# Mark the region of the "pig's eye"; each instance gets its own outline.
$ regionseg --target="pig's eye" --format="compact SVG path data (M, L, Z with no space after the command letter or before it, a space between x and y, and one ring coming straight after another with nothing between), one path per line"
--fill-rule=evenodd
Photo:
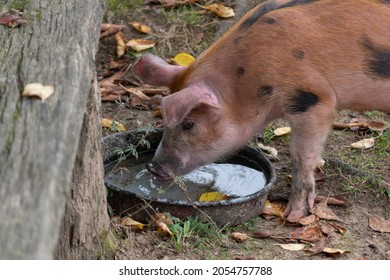
M193 128L194 124L194 122L183 122L182 126L183 130L191 130L189 129Z

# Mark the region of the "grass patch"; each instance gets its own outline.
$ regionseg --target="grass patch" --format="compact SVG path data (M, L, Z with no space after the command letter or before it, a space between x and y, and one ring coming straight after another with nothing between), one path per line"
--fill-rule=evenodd
M109 10L116 13L122 13L127 12L131 10L139 8L142 4L143 1L141 0L107 0L107 4L108 10Z

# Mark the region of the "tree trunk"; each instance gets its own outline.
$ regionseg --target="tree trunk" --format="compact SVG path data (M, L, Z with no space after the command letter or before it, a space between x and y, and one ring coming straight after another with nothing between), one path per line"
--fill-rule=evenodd
M0 15L11 8L22 11L27 23L12 29L0 24L0 227L0 259L51 259L56 248L56 256L60 258L95 258L97 238L101 232L107 229L108 222L100 152L99 103L94 60L98 42L100 26L104 10L105 0L41 0L19 1L0 0ZM55 86L55 93L44 102L37 99L24 97L20 94L28 83L38 83ZM57 246L62 224L61 240ZM65 203L67 206L64 219Z

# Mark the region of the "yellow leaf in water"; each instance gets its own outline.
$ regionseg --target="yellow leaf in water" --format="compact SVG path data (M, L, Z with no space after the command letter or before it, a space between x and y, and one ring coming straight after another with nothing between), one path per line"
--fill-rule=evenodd
M227 7L219 3L214 3L216 4L212 4L205 6L204 7L204 8L212 12L218 16L222 18L227 18L234 17L235 15L233 8Z
M174 63L180 66L188 66L192 64L195 60L195 58L191 55L187 53L182 52L182 53L177 54L174 58L171 59Z
M41 99L43 103L43 101L44 101L54 93L54 87L52 86L45 86L39 83L29 83L31 84L27 84L24 89L22 94L23 96L32 97L36 97Z
M375 143L375 138L367 138L351 144L351 147L357 149L367 149L373 147Z
M277 136L281 136L289 134L291 131L291 127L280 127L274 130L274 135Z
M144 226L145 225L141 223L137 221L136 221L129 217L126 217L121 220L121 225L128 227L130 227L132 229L137 229L142 230Z
M103 118L102 121L102 127L108 128L114 131L124 131L126 130L124 126L120 123L116 121L111 120L106 118Z
M134 28L142 33L148 34L151 33L151 27L150 27L139 22L129 22L130 25Z
M142 39L132 39L126 43L126 46L130 47L134 50L138 52L154 47L156 43L155 41Z
M115 39L117 43L117 56L120 57L124 55L126 48L126 46L124 38L124 34L121 32L119 32L115 34Z
M217 192L206 192L201 195L199 199L199 202L203 202L218 201L228 199L228 196L224 194Z

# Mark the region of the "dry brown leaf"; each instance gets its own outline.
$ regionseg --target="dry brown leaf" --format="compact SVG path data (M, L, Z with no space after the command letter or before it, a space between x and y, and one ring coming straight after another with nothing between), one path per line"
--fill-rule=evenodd
M327 223L323 224L322 223L321 228L322 232L327 236L332 238L336 238L337 236L336 232L336 228L331 225Z
M43 102L54 93L54 87L49 85L47 85L45 86L40 83L29 83L31 84L27 84L24 89L22 95L28 97L33 97L41 99L42 103Z
M351 147L355 149L368 149L374 146L375 144L375 138L369 138L365 139L355 142L351 144Z
M156 45L156 41L141 39L133 39L129 41L126 44L127 47L131 47L134 50L138 52L149 49L155 46Z
M134 230L141 230L143 229L145 225L129 217L126 217L121 220L120 224L124 226L129 227Z
M24 15L20 12L15 10L11 10L5 13L6 14L1 15L0 20L0 24L6 25L7 26L11 28L14 28L27 22L27 18L25 17L22 16Z
M159 222L157 225L157 233L162 236L167 236L172 237L173 235L173 233L172 233L167 225L168 224L162 223L164 222Z
M340 255L348 253L350 253L350 251L346 250L339 249L327 247L325 247L322 252L332 255Z
M300 251L305 249L306 247L306 245L304 244L292 243L288 243L290 244L274 244L279 246L286 250L291 251Z
M314 205L313 209L310 210L311 213L314 214L321 219L328 220L333 220L343 222L340 218L338 218L336 214L328 207L326 201L323 201Z
M286 205L282 203L276 202L272 202L272 203L268 200L267 200L262 210L262 212L261 214L267 215L271 215L279 217L283 219L284 219L284 212L286 208Z
M227 18L234 17L235 15L234 10L231 8L219 3L215 3L203 7L203 8L212 12L218 16L222 18Z
M331 222L328 223L328 224L336 229L336 231L342 234L346 233L347 231L348 230L344 227L338 224Z
M297 228L291 231L289 235L291 239L292 238L305 241L312 242L317 242L320 238L324 237L322 232L321 227L319 224L315 224L315 225L303 227L301 228Z
M372 120L374 121L369 121L367 124L369 129L373 131L382 132L383 132L386 126L384 122L378 121Z
M278 154L278 150L277 149L273 147L267 146L261 143L257 143L257 145L262 151L271 156L277 159Z
M370 216L369 219L369 224L370 228L376 231L383 233L390 233L390 222L389 220L385 220L384 218L376 216Z
M314 255L314 254L318 254L322 252L323 252L324 249L326 245L326 238L324 237L322 238L321 238L316 242L315 243L312 247L306 250Z
M118 32L115 34L115 38L117 45L117 54L118 58L124 55L124 54L126 50L126 45L123 32Z
M260 229L258 230L249 236L256 238L264 238L271 237L274 233L274 232L268 229Z
M342 206L348 206L349 204L348 200L340 196L333 196L325 197L327 196L316 195L315 200L316 203L318 203L325 200L327 205Z
M229 235L236 241L241 243L245 241L250 238L247 234L238 232L234 232Z
M172 225L174 224L173 221L164 214L162 213L156 213L152 215L151 218L152 225L157 225L157 223L162 222L168 225Z
M316 222L319 220L318 217L312 214L311 215L304 217L298 220L298 223L305 226Z
M102 120L102 127L108 128L112 130L113 131L124 131L126 130L124 126L119 122L110 119L104 118Z
M125 25L110 24L106 23L102 23L101 26L101 31L100 38L103 38L113 34L119 33L118 32L125 28Z
M274 135L277 136L281 136L286 135L291 133L291 127L280 127L274 130Z
M152 31L151 27L146 25L139 22L129 22L129 23L133 28L142 33L146 34L150 34Z

